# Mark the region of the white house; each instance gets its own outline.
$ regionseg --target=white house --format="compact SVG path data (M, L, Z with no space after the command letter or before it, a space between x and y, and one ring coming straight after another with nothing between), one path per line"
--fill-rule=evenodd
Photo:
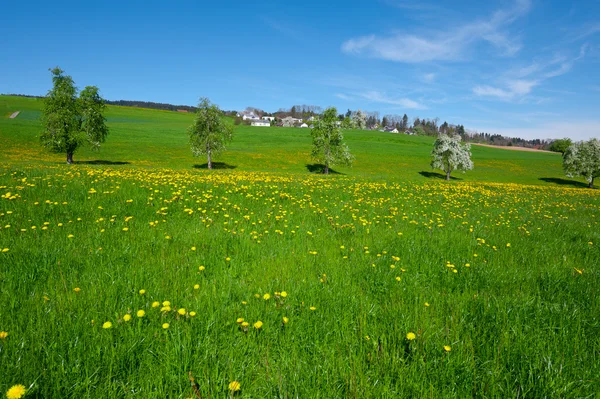
M250 114L244 114L242 118L244 119L242 120L260 120L260 118L254 114L252 113L248 113Z
M393 133L397 133L399 132L396 127L391 126L389 126L385 128L385 132Z
M266 127L270 127L270 121L268 120L253 120L251 123L252 126L259 126Z
M271 121L275 120L275 117L271 116L264 116L263 115L262 120L267 120L271 122Z

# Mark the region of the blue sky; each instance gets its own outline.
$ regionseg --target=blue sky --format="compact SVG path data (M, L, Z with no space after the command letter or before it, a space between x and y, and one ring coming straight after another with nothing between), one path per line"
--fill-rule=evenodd
M194 1L166 2L105 1L101 2L52 2L18 1L3 4L0 16L0 34L3 54L0 58L0 93L46 94L52 84L48 68L58 65L73 77L78 86L97 85L106 99L140 100L193 105L204 95L225 109L243 109L250 105L270 111L296 104L336 106L340 112L352 110L380 111L380 115L407 113L409 117L434 118L465 126L469 129L525 138L600 137L600 2L523 0L491 1L409 1L405 0L216 2Z

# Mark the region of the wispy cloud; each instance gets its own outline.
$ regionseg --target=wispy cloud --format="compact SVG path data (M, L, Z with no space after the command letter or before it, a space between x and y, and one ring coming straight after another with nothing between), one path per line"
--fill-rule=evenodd
M518 18L526 14L530 8L530 0L517 0L511 8L494 12L490 17L473 22L445 31L432 32L427 35L418 35L402 33L381 37L373 34L348 40L342 44L341 50L348 54L368 56L398 62L415 63L442 60L447 61L457 61L464 60L468 49L479 42L486 42L490 44L502 55L510 56L515 54L522 48L518 38L510 37L504 29Z
M280 21L275 20L267 16L261 15L260 17L264 22L268 26L282 35L294 40L295 41L300 42L304 39L302 34L296 29L292 27L287 23L283 23Z
M580 49L578 56L570 59L564 56L556 56L549 61L543 62L535 62L529 65L508 71L500 80L500 87L485 85L476 85L472 90L475 95L483 97L491 97L502 100L507 101L517 100L522 101L524 97L530 94L535 87L540 85L546 80L566 74L571 70L574 64L585 56L588 47L585 43Z
M339 98L343 100L350 101L354 100L354 97L341 93L337 93L336 92L335 97Z
M424 105L411 99L405 98L393 98L381 93L377 91L367 91L369 92L360 93L360 96L365 99L372 102L379 103L388 104L410 109L415 109L422 110L428 108Z

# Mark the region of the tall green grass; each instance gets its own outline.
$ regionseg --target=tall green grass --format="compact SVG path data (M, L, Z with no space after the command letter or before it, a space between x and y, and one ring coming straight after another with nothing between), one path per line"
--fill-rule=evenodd
M306 130L238 128L236 142L220 161L237 168L210 172L193 167L183 135L190 115L111 107L108 117L112 132L106 147L99 154L79 152L76 161L107 161L96 165L62 165L62 157L37 151L36 119L0 119L0 137L5 138L0 174L0 330L8 334L0 340L0 394L17 384L26 385L29 397L155 398L274 397L346 398L447 397L595 397L600 378L600 302L598 297L599 191L552 185L539 177L558 178L554 154L522 153L483 148L474 150L475 165L489 165L489 173L457 175L464 180L448 182L424 176L431 139L349 131L347 137L357 156L357 166L326 177L308 173L303 151L309 143ZM19 108L35 112L36 101L0 97L0 116ZM237 380L242 390L231 393L229 384Z

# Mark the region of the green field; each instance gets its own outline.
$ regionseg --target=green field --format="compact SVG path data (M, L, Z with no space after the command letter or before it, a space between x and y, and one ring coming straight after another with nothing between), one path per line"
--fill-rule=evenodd
M200 166L207 161L192 158L185 131L194 115L123 107L108 107L109 138L99 153L83 150L75 154L76 165L64 165L64 155L46 153L38 146L40 100L0 96L0 333L1 394L17 383L29 387L28 397L250 398L545 397L596 397L600 380L599 225L600 191L581 188L585 183L563 177L560 155L472 147L475 169L448 183L428 167L433 139L364 131L346 131L347 142L356 159L355 165L329 177L311 173L309 130L236 126L234 142L218 160L225 168L209 172ZM232 393L227 387L237 380L242 390ZM22 111L16 119L7 119L13 111Z

